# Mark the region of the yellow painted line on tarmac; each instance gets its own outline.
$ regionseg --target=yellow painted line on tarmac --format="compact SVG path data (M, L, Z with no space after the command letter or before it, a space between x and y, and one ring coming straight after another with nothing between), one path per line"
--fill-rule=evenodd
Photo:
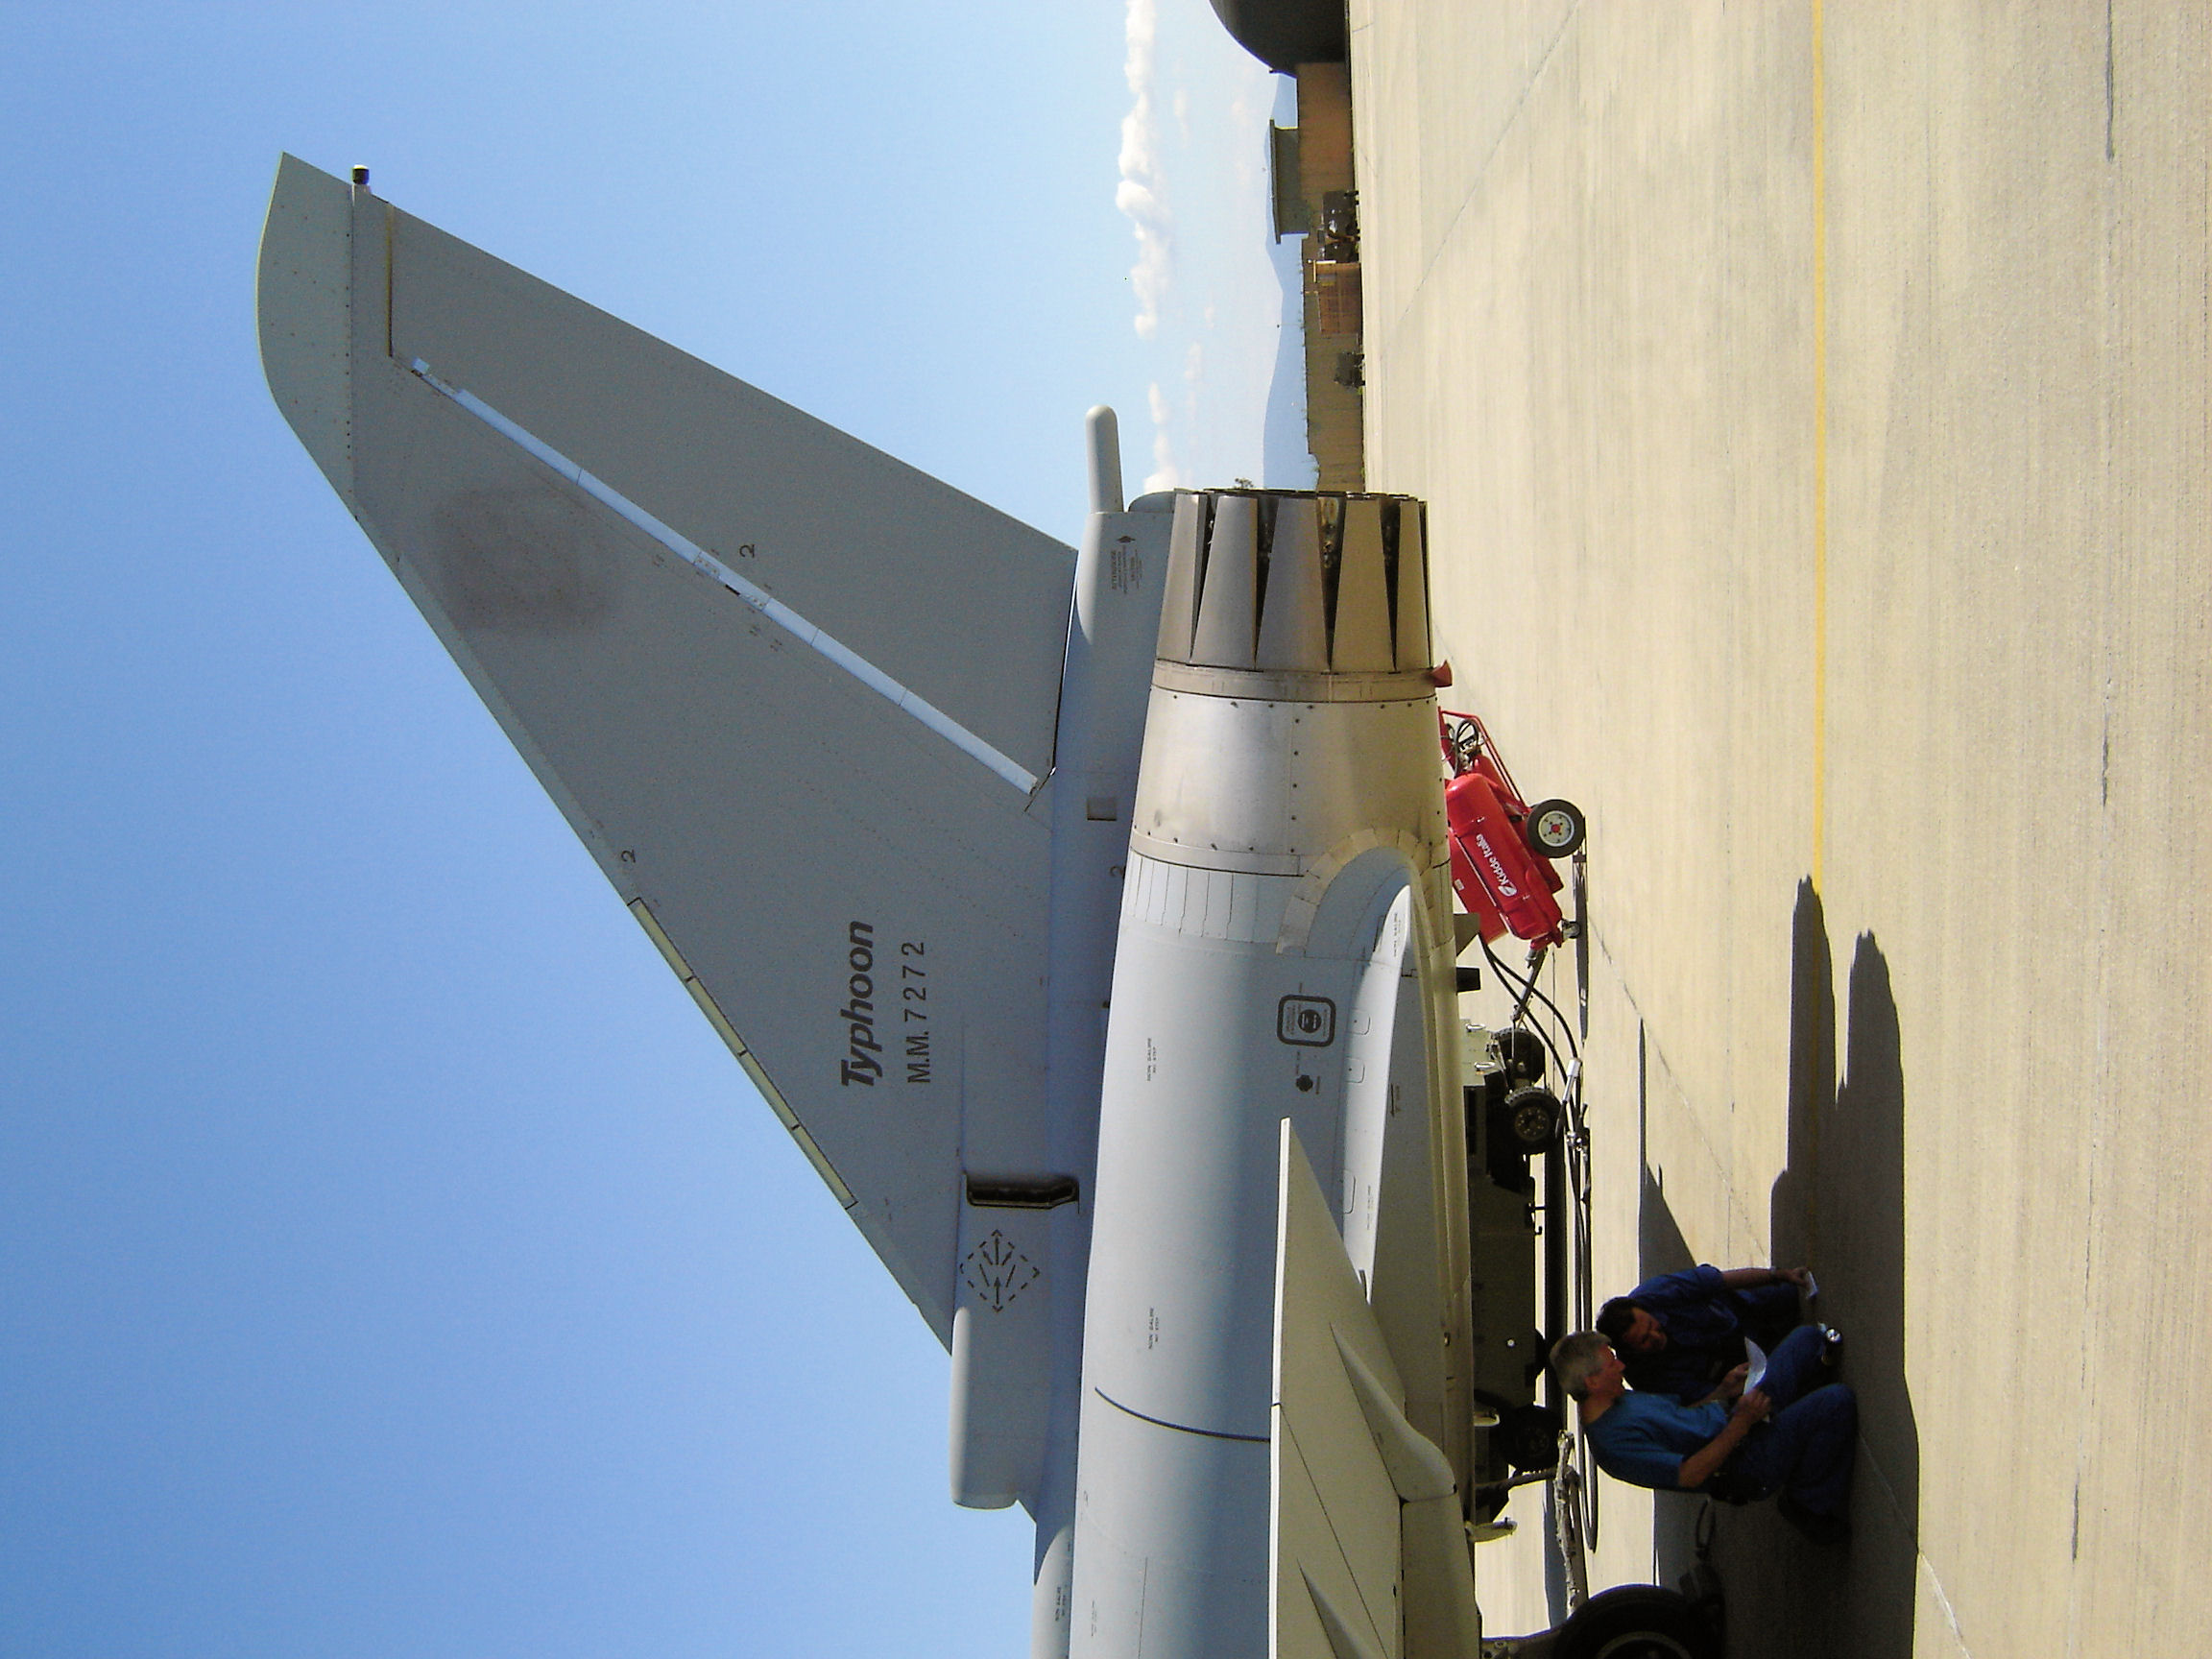
M1811 876L1815 894L1824 890L1824 858L1828 634L1827 621L1828 490L1827 235L1825 197L1825 101L1822 0L1812 0L1813 190L1814 394L1814 634L1813 830Z

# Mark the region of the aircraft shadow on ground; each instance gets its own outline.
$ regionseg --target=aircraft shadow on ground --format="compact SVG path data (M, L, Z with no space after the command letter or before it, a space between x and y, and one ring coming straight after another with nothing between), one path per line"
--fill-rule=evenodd
M1727 1591L1728 1651L1744 1656L1787 1652L1809 1659L1901 1659L1912 1651L1919 1459L1917 1430L1905 1371L1904 1089L1898 1018L1887 962L1872 933L1858 936L1849 971L1840 1081L1837 1067L1837 1006L1829 938L1819 897L1806 880L1798 888L1793 915L1787 1165L1770 1189L1770 1229L1776 1263L1812 1265L1821 1289L1815 1314L1847 1336L1843 1377L1859 1395L1860 1439L1848 1549L1822 1551L1806 1543L1766 1503L1737 1508L1712 1504L1710 1557ZM1695 1564L1704 1500L1662 1493L1654 1505L1654 1578L1671 1585ZM1647 1160L1643 1171L1639 1217L1640 1273L1646 1277L1690 1265L1693 1257Z

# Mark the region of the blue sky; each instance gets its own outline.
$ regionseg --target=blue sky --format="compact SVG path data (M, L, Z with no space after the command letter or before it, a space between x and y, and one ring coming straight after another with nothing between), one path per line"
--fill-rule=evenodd
M13 1656L1017 1653L1025 1649L1028 1525L946 1502L943 1354L758 1101L292 439L261 385L251 319L254 238L280 149L337 172L363 161L391 200L1067 540L1081 521L1083 409L1120 407L1131 483L1255 477L1279 305L1264 250L1260 137L1275 88L1195 1L659 6L18 4L0 10L0 779L8 860L0 926L0 1650Z

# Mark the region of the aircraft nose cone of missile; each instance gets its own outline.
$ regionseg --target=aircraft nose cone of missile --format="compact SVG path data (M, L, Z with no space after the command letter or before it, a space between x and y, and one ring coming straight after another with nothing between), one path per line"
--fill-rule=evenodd
M1277 675L1383 675L1426 672L1431 665L1426 595L1425 517L1422 502L1402 496L1276 492L1184 493L1177 499L1158 652L1163 662Z

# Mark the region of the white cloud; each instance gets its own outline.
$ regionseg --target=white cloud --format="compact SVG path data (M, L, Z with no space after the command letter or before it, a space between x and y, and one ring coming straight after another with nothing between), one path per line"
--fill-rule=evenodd
M1153 426L1149 489L1185 488L1262 473L1268 391L1278 358L1283 304L1268 232L1265 123L1276 98L1276 80L1231 40L1207 6L1125 0L1126 77L1132 101L1121 123L1116 204L1131 225L1138 254L1129 276L1134 304L1134 372L1150 383L1146 400Z
M1147 389L1148 412L1155 429L1152 450L1153 469L1143 483L1144 493L1177 488L1187 481L1176 457L1171 431L1172 409L1159 382L1152 382Z
M1134 102L1122 124L1117 207L1131 220L1140 253L1130 275L1137 303L1134 328L1141 339L1154 339L1172 276L1172 217L1165 202L1159 176L1159 136L1154 108L1157 85L1157 0L1127 0L1125 74Z

